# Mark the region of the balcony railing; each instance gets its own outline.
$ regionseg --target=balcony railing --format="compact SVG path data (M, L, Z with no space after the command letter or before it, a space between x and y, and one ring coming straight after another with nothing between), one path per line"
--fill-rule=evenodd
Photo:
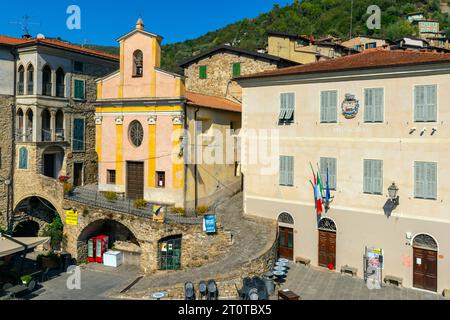
M51 137L52 135L50 130L42 129L42 141L45 142L50 142L52 141Z
M24 95L24 84L19 82L17 86L18 95Z
M64 97L65 95L65 86L63 85L57 85L56 88L56 96L59 97Z
M43 89L42 94L45 96L51 96L52 94L52 84L50 83L44 83L43 85Z
M56 141L65 141L64 130L65 129L58 129L57 127L56 132Z
M33 140L33 129L31 128L27 128L25 132L25 142L32 142Z

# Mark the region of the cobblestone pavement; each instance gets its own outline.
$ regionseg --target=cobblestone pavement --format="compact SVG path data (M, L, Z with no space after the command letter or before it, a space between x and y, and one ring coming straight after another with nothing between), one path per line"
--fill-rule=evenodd
M230 230L233 235L234 243L228 252L220 259L212 263L199 268L162 275L156 275L145 277L134 286L126 295L135 298L148 298L153 289L171 286L189 281L197 283L201 280L213 279L226 272L240 268L246 262L259 256L264 249L267 250L274 242L276 230L276 225L272 221L261 219L252 219L243 217L243 199L242 194L238 194L217 207L217 212L218 220L223 226L225 230Z
M412 289L400 288L393 286L386 286L379 290L369 290L363 280L358 278L352 278L349 276L326 270L312 267L309 268L302 265L291 264L286 281L281 287L275 290L288 289L301 296L301 300L446 300L442 295Z

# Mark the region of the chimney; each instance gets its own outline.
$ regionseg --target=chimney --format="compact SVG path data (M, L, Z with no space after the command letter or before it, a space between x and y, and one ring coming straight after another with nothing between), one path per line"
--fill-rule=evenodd
M139 18L136 24L136 29L139 30L144 30L144 26L145 26L142 19L140 18Z

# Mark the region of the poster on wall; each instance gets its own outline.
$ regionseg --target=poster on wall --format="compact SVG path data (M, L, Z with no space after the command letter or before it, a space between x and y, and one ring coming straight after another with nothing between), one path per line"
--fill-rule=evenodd
M78 224L78 214L76 211L72 210L67 210L66 213L66 225L77 226Z
M365 261L365 278L368 289L381 289L382 279L382 272L384 268L384 255L382 249L372 248L366 248Z

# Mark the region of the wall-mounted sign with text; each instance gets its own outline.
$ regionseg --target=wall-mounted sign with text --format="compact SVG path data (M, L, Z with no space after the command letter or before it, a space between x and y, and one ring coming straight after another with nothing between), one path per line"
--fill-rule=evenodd
M215 214L211 214L209 215L205 215L203 221L203 231L209 234L217 233L216 232L216 216Z
M78 224L78 214L76 211L72 210L67 210L66 213L66 225L77 226Z

